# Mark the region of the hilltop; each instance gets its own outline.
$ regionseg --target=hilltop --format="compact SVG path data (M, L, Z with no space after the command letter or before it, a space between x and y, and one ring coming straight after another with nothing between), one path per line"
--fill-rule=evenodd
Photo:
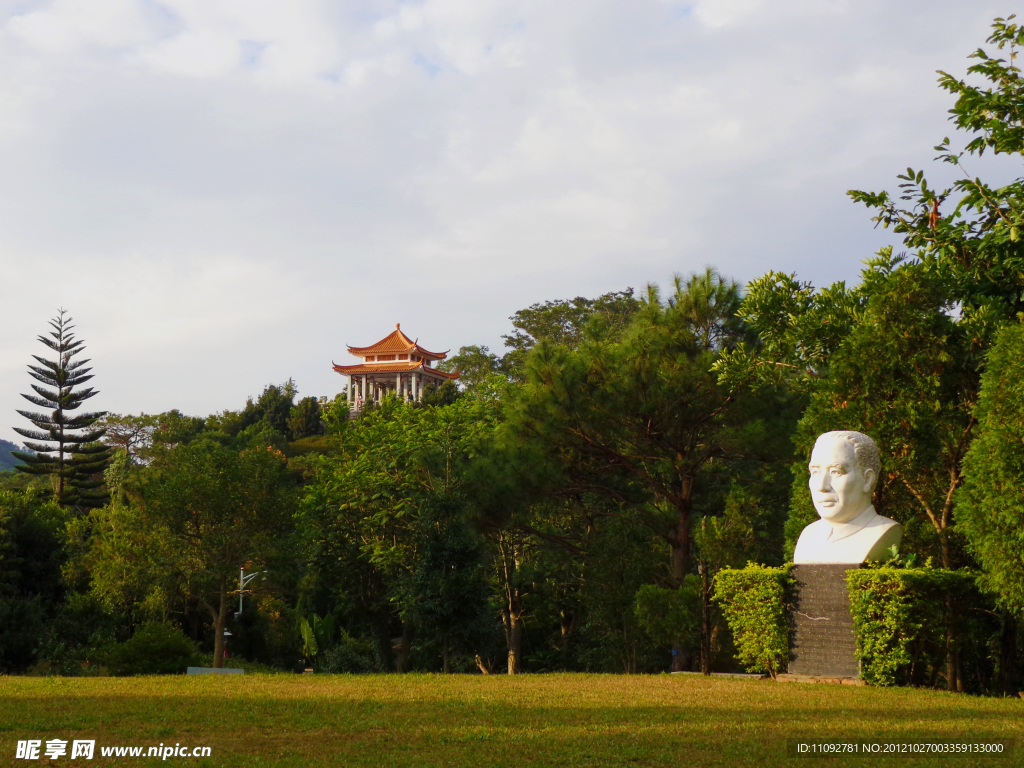
M0 471L7 471L13 469L15 465L24 463L10 455L12 451L24 451L22 447L8 441L0 439Z

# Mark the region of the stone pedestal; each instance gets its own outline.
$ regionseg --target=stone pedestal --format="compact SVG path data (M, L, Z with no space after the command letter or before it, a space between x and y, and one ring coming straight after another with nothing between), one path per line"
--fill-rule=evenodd
M860 568L860 564L804 564L795 566L792 573L797 583L794 616L795 633L788 671L790 675L840 679L860 677L846 575L849 570Z

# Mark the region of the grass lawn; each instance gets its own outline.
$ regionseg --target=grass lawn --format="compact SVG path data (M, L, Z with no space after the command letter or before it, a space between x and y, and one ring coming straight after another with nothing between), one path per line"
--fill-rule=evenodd
M1024 700L974 698L930 691L799 684L677 676L624 676L569 674L484 677L465 675L344 676L247 674L243 676L112 678L44 678L0 677L0 765L46 765L48 760L15 760L17 740L65 739L96 739L96 757L91 761L56 758L52 765L135 765L161 762L153 758L101 758L102 746L200 745L212 747L209 758L168 757L165 765L232 766L669 766L801 765L963 765L1024 766ZM798 738L856 738L876 739L1016 739L1018 747L1011 758L986 759L949 757L905 758L852 757L794 758L787 754L787 740Z

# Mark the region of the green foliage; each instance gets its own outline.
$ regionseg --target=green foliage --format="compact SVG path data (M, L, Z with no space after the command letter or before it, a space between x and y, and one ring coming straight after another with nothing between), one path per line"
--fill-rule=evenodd
M641 627L658 643L666 647L678 644L681 639L695 635L699 631L700 621L700 580L694 575L688 574L679 588L671 589L645 583L636 594L635 605L635 615Z
M987 663L987 645L995 631L996 621L977 588L976 575L968 572L929 568L883 568L852 569L847 576L851 597L851 608L857 640L857 653L865 680L876 685L912 684L934 686L950 651L960 651L963 660L973 663L978 673ZM991 677L990 668L986 673L965 675L970 682Z
M378 661L373 644L367 641L354 638L341 628L338 638L331 647L321 653L314 668L315 673L338 674L355 674L380 672L384 671Z
M292 441L324 434L325 428L320 405L317 399L313 397L307 397L301 399L291 410L287 425L287 433Z
M502 336L509 351L503 358L500 366L516 379L521 379L528 352L541 342L577 348L583 340L584 330L592 320L613 334L625 326L633 313L639 309L640 303L634 296L631 287L626 290L608 293L593 299L578 297L568 300L545 301L516 312L510 319L515 330L511 334Z
M97 422L97 426L105 430L103 442L115 449L123 452L128 458L129 463L147 462L151 457L153 438L161 420L161 416L144 414L137 415L124 415L108 413Z
M455 381L444 381L439 387L431 383L426 385L420 401L417 405L426 408L434 408L450 406L458 400L461 394ZM361 411L361 415L369 413L370 404L366 404Z
M667 569L664 542L641 523L636 512L626 512L602 520L585 545L585 553L577 567L582 583L577 594L568 593L577 603L566 601L571 606L576 623L568 653L569 668L589 671L633 674L665 671L671 660L669 646L691 650L699 644L692 634L663 643L645 630L635 608L637 594L643 586L657 580L664 581ZM548 571L553 557L542 549L543 557L539 557L525 575L526 589L532 591L533 587ZM595 504L594 509L603 509Z
M419 582L418 570L425 565L420 547L433 545L427 536L429 511L450 495L457 497L466 484L465 473L492 435L498 417L497 402L466 395L447 407L415 407L387 397L377 409L363 413L338 435L336 449L327 455L311 458L311 476L301 506L300 523L310 566L320 580L329 583L332 594L321 603L329 610L343 606L348 619L361 627L380 645L380 658L389 657L392 627L402 615L412 621L412 610L406 596L422 588L440 599L448 588L440 582L431 586L425 573ZM440 535L432 562L443 561L446 535Z
M303 641L303 654L307 659L314 661L323 653L327 651L333 646L335 638L335 620L331 613L321 618L314 613L308 618L300 616L300 631Z
M723 385L733 390L755 383L776 385L782 383L797 390L810 390L826 374L830 357L854 326L862 300L858 292L847 289L843 281L817 292L810 283L797 281L795 275L770 272L749 283L738 316L746 321L756 334L757 345L747 343L723 351L715 366Z
M596 321L587 326L577 347L540 342L527 358L525 383L512 395L510 423L522 442L535 446L549 466L562 470L564 486L598 494L639 510L636 520L660 537L669 549L672 584L678 585L701 563L706 570L721 566L747 544L760 547L757 532L742 525L743 511L781 509L782 501L769 490L762 499L741 499L740 487L747 484L777 485L781 467L772 465L790 453L789 434L796 419L782 391L765 387L730 394L719 382L713 366L725 350L733 349L748 339L748 328L737 315L741 299L740 286L709 269L684 279L677 276L671 293L663 298L653 286L623 328L614 331ZM702 626L702 668L709 669L713 629L712 609L708 603ZM767 514L772 523L765 531L780 539L781 515ZM707 587L701 590L705 604L711 598ZM677 648L678 663L685 664L681 648Z
M176 409L160 414L157 418L157 426L153 435L153 442L166 447L170 447L191 442L199 437L207 427L207 419L186 416Z
M281 435L289 435L289 423L294 407L294 398L297 392L293 381L290 379L282 385L267 385L256 402L250 398L240 414L240 429L246 429L258 424L268 426Z
M131 488L139 522L135 529L148 536L146 558L156 563L165 589L188 589L184 596L206 609L214 625L216 663L217 667L226 617L240 568L255 569L290 548L294 500L293 479L287 469L284 455L271 446L258 444L238 452L207 437L161 452ZM126 565L133 562L123 557L115 562Z
M198 647L177 628L158 622L145 623L128 641L103 647L93 652L91 660L96 664L105 667L114 675L175 674L184 674L188 666L195 666L199 664Z
M768 672L774 679L788 664L790 627L789 614L792 597L793 582L789 567L771 568L750 564L744 569L724 569L717 574L715 582L715 599L721 606L727 622L732 632L739 659L750 672Z
M1024 619L1024 451L1020 448L1024 442L1024 326L1016 324L1001 330L988 356L976 415L979 423L979 435L965 458L966 483L959 493L956 520L971 549L985 570L980 582L1020 617Z
M56 503L45 496L29 491L0 491L0 672L22 671L37 659L47 640L48 624L59 610L65 592L61 579L61 567L65 557L63 529L67 515Z
M459 384L463 389L473 390L485 383L490 376L498 374L502 371L502 359L490 352L487 346L474 346L461 346L458 353L449 357L438 364L438 369L448 372L460 372Z
M727 456L739 447L739 407L719 385L711 369L719 350L734 345L742 332L735 314L739 304L739 287L710 271L676 283L674 292L664 302L653 287L620 336L609 336L595 329L592 336L585 334L578 348L544 342L535 348L528 359L525 382L513 404L512 424L522 438L536 441L555 463L554 453L569 459L574 481L632 501L653 500L645 520L680 553L675 578L680 581L689 569L691 521L701 474L713 472L722 474ZM760 422L752 418L748 423L755 430Z
M440 641L444 672L449 672L449 654L454 653L474 654L478 648L482 637L490 627L486 619L489 612L487 585L482 564L483 555L480 544L473 535L461 514L463 506L457 497L440 497L420 506L415 526L416 567L404 582L403 615L411 619L422 636L436 638Z
M322 411L322 418L326 434L332 435L341 433L348 426L351 416L351 411L349 402L345 393L339 393Z
M1014 60L1024 40L1024 27L1011 23L1012 17L995 20L987 42L996 46L995 52L978 49L968 57L978 61L966 70L973 77L970 83L942 71L939 86L957 97L950 114L956 128L970 135L962 152L953 151L948 137L935 147L940 161L954 165L964 176L950 187L942 190L930 187L922 172L909 168L901 179L899 200L887 192L876 193L850 190L851 198L877 211L873 221L885 227L893 227L920 262L949 288L953 299L961 303L965 320L975 328L975 336L983 340L994 323L1024 311L1024 241L1019 237L1024 220L1024 180L1019 178L997 188L969 175L961 162L965 155L980 156L988 149L997 155L1021 155L1024 151L1024 80ZM943 215L940 208L951 199L952 210ZM1002 59L996 51L1005 51L1010 55Z
M54 483L54 497L61 505L85 508L101 506L107 497L101 490L103 482L93 476L101 475L111 454L109 447L98 442L106 431L92 427L105 412L70 414L98 392L91 387L78 388L93 378L90 368L83 367L89 360L72 361L84 350L83 341L75 339L70 317L65 318L65 310L61 310L50 323L54 330L47 336L39 336L37 340L57 355L57 361L33 356L40 365L29 365L30 376L46 386L31 385L36 395L21 395L29 402L50 411L50 415L18 410L19 414L32 422L36 429L14 429L29 440L24 444L32 453L18 451L11 454L22 462L15 469L29 474L50 476Z

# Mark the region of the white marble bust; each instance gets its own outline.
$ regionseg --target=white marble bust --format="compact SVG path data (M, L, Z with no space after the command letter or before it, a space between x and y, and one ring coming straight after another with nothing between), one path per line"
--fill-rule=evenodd
M880 453L872 438L859 432L836 431L823 434L816 441L809 464L810 478L809 485L814 505L821 519L805 527L798 540L794 555L794 564L833 563L851 564L890 559L890 547L900 544L903 529L900 524L875 512L872 503L872 496L880 471Z

